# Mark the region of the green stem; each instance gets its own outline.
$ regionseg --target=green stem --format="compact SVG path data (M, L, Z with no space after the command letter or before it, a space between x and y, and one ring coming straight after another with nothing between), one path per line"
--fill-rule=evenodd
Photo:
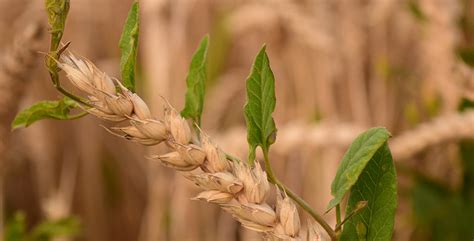
M337 204L336 207L336 220L337 224L341 223L341 217L340 204Z
M68 120L73 120L81 118L84 116L88 115L90 113L86 112L83 112L72 116L70 116Z
M268 150L263 150L264 157L265 161L265 168L267 173L267 177L270 183L277 185L278 188L284 192L300 206L304 210L317 222L321 225L323 229L327 232L330 237L332 241L337 241L338 239L335 232L327 222L318 214L315 211L308 203L287 187L280 181L275 176L270 163L268 155Z
M50 77L52 81L54 86L59 92L73 100L86 106L92 107L92 105L71 93L61 87L59 79L58 69L58 65L57 61L64 50L68 47L70 43L68 43L62 47L59 48L64 31L65 24L70 4L69 0L45 0L45 4L48 15L48 22L51 28L51 34L49 52L46 57L46 66L50 74Z
M334 231L336 231L336 236L338 236L338 238L341 231L341 225L342 227L341 220L341 206L342 205L338 204L336 206L336 228L335 226Z
M338 204L336 206L336 228L341 222L341 206L342 205Z
M88 107L93 107L92 105L86 102L79 97L69 92L63 88L59 85L59 82L56 83L58 84L54 84L54 87L61 93L65 96L66 96L71 99L75 101Z
M367 202L363 202L365 203L362 205L358 205L353 211L346 215L345 219L340 222L337 224L335 229L337 234L339 235L340 234L339 232L341 229L344 223L345 223L349 220L355 215L359 213L367 206ZM359 203L361 203L360 201Z

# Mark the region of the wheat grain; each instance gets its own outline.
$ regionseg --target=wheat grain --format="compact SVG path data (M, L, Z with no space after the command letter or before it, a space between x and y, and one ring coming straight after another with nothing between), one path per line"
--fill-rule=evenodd
M165 114L163 119L158 119L152 116L146 103L137 95L124 88L120 82L109 77L98 69L93 63L84 58L78 57L71 53L65 53L57 65L65 71L72 84L86 93L93 108L85 110L99 118L113 121L128 120L129 126L105 128L110 132L125 139L137 142L146 145L152 145L164 142L169 146L172 151L165 154L151 155L149 159L158 161L166 166L182 172L191 180L204 190L193 199L202 200L219 205L241 223L246 228L263 233L266 239L303 240L304 236L300 234L300 221L295 205L285 194L277 193L276 210L265 201L271 189L265 173L257 161L253 168L242 162L230 162L222 150L210 140L209 136L200 130L199 137L193 136L189 124L167 103L165 107ZM114 83L120 88L116 94ZM192 139L200 139L193 143Z

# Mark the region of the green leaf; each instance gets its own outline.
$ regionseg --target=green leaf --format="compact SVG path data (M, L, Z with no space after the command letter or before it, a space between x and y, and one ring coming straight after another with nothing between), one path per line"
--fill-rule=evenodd
M73 108L77 107L76 102L66 97L62 99L57 101L41 101L36 103L24 110L17 114L15 118L12 123L12 129L15 129L23 127L27 127L38 120L47 119L67 120L72 118L76 118L78 116L70 116L69 113Z
M53 238L66 237L72 237L78 234L80 229L80 225L78 220L73 217L68 217L55 220L48 220L41 223L35 227L30 236L30 240L42 241L43 240L52 240Z
M331 209L340 203L345 194L347 193L356 182L369 161L372 159L375 154L389 138L390 134L385 128L379 128L372 128L358 136L353 142L344 156L340 164L335 177L332 183L331 192L334 197L330 202L327 209Z
M208 47L208 36L205 36L202 40L197 50L193 55L189 69L188 75L186 80L187 86L186 97L185 102L185 106L181 113L183 117L192 119L199 125L200 125L204 102L205 90L205 85L207 77L206 68L207 57Z
M397 200L397 182L395 168L387 142L384 143L373 156L359 177L357 181L351 190L346 210L346 214L352 212L357 206L360 201L368 201L367 206L348 220L344 226L340 239L341 241L350 240L385 241L390 241L392 238Z
M121 57L120 64L123 82L124 86L130 90L135 92L135 74L137 54L138 41L139 31L139 7L138 2L135 1L132 5L127 17L121 37L119 43L119 47L121 50Z
M247 101L244 108L245 117L247 125L247 140L249 144L249 162L253 164L257 146L261 146L264 156L268 154L269 146L275 142L277 130L275 124L272 114L275 108L276 97L275 97L274 76L270 67L268 57L265 51L266 47L264 45L257 55L253 64L251 72L246 82L247 97Z

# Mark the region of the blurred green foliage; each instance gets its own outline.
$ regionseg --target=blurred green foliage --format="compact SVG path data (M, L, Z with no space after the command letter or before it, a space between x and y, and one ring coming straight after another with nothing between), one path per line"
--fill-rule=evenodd
M29 231L27 231L27 226L26 219L25 215L21 212L17 212L7 224L5 228L4 239L6 241L47 241L51 240L55 238L64 237L73 237L79 234L80 226L79 221L74 217L67 217L55 220L46 220L40 223L35 226Z
M212 86L217 83L217 78L222 74L228 59L232 41L227 24L228 13L224 12L219 14L211 30L210 36L212 36L213 41L209 46L207 63L208 69L207 71L208 75L206 86Z
M428 20L428 18L420 7L418 2L414 0L410 0L409 2L408 0L408 9L410 12L415 18L416 19L421 22L424 22Z
M474 67L474 47L465 47L457 50L457 54L461 59L462 61L471 67Z

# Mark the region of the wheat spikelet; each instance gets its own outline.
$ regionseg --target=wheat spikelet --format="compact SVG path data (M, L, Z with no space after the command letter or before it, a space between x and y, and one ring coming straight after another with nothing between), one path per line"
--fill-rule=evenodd
M58 66L65 71L72 84L87 94L90 103L93 107L84 109L91 114L106 120L117 121L128 120L129 126L105 128L111 133L125 139L145 145L154 145L163 142L173 151L168 153L152 155L147 158L160 162L166 166L182 172L189 179L204 190L193 199L202 200L219 205L241 223L246 228L263 233L265 238L269 240L308 240L305 235L300 234L300 223L299 216L294 203L283 193L277 193L276 209L271 207L265 200L271 189L266 174L257 161L253 168L244 163L232 162L227 159L225 154L217 145L212 142L207 134L201 131L198 136L193 134L189 125L170 104L166 104L164 119L154 118L145 102L137 95L129 91L118 81L111 78L101 71L92 63L84 58L78 57L71 53L66 53L60 59ZM115 91L115 85L119 86L119 92Z

